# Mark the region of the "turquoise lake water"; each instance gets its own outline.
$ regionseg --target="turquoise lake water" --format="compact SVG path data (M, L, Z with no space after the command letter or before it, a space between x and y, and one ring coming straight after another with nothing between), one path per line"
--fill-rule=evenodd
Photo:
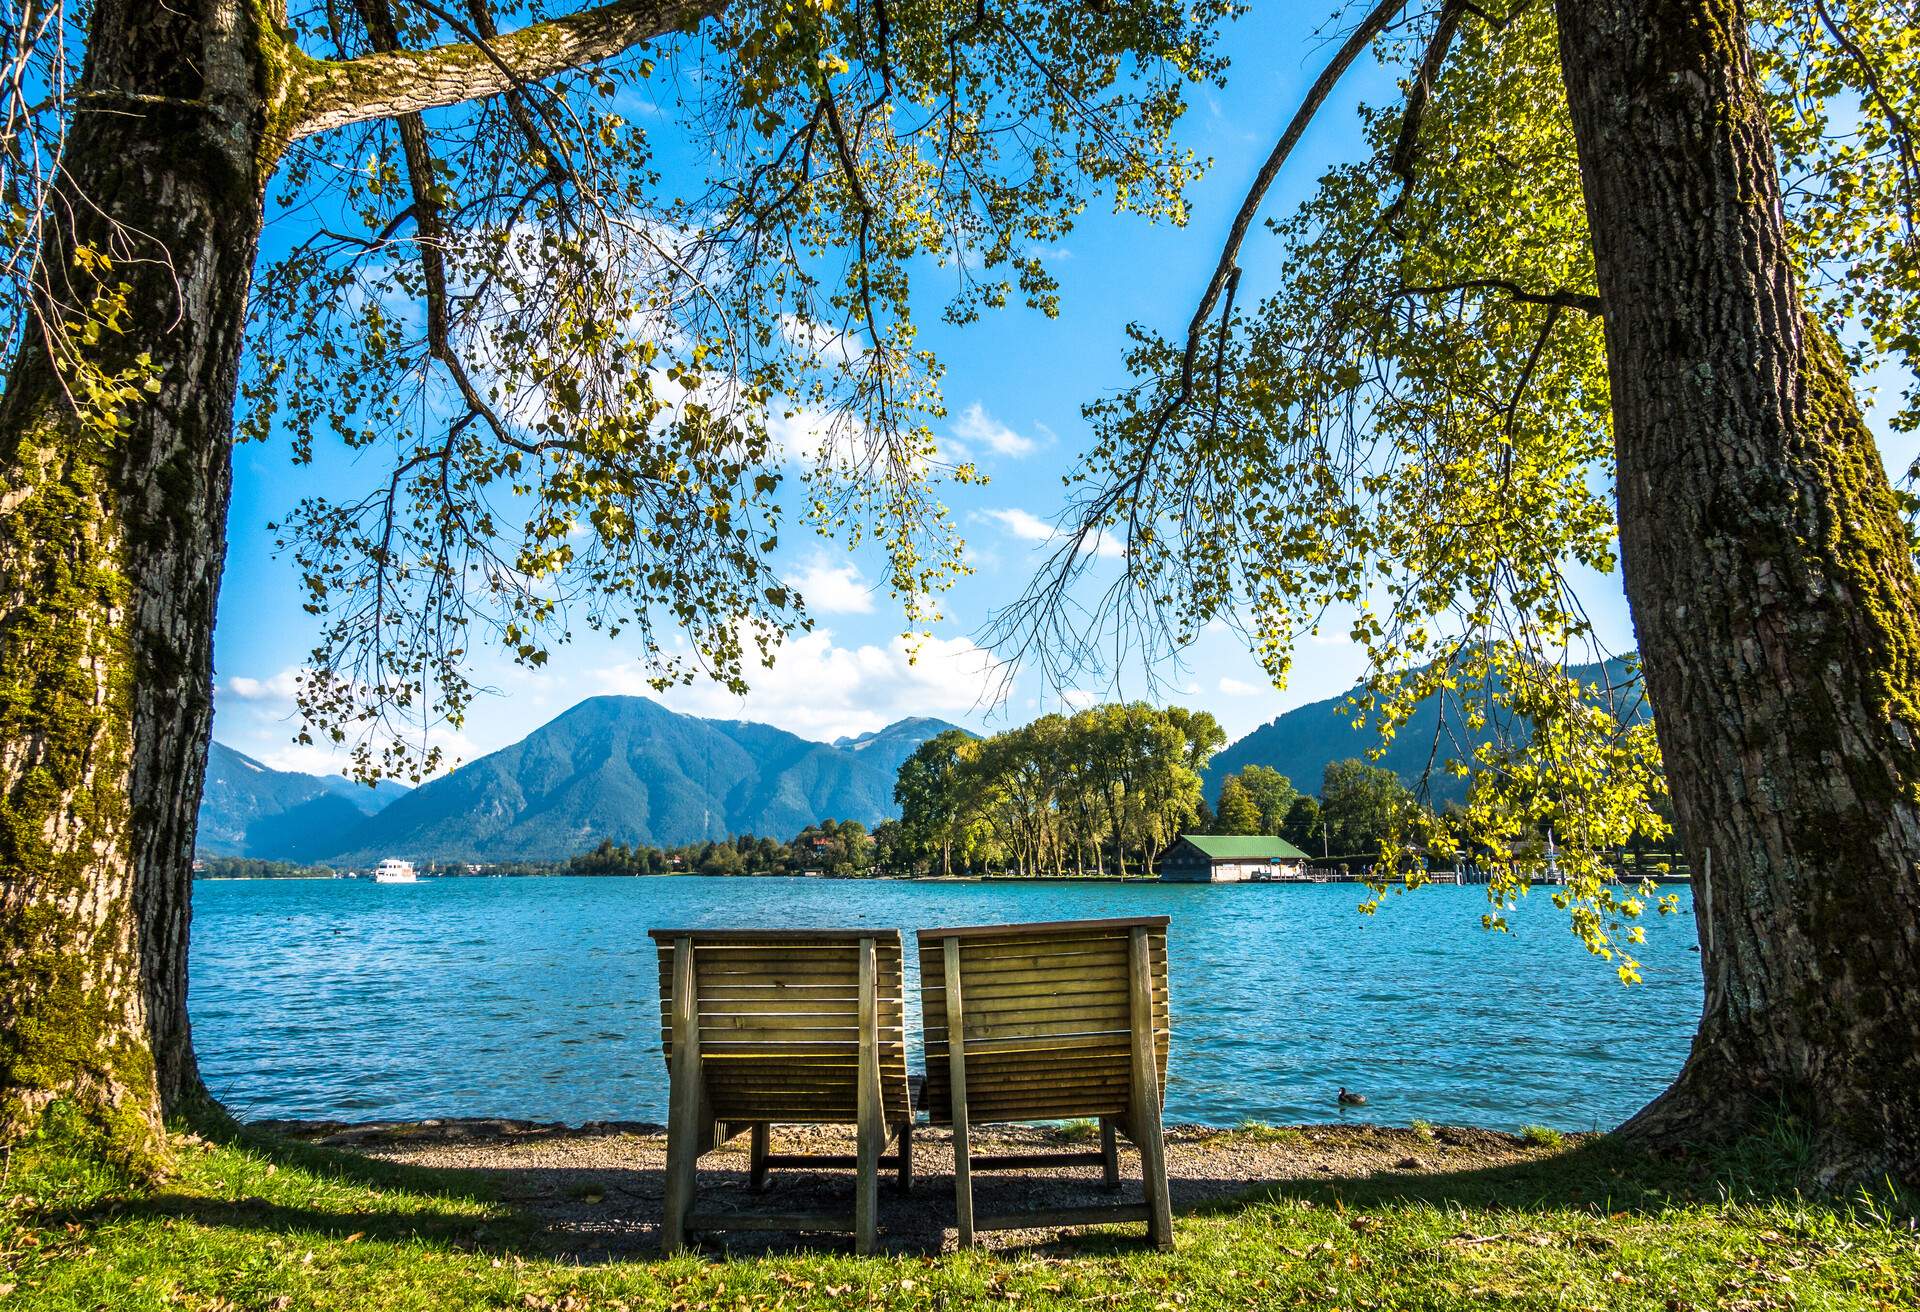
M1222 1124L1352 1119L1588 1129L1614 1125L1662 1089L1683 1063L1703 993L1688 893L1679 916L1649 919L1643 985L1625 988L1573 938L1541 890L1511 916L1512 934L1483 932L1484 889L1429 886L1362 917L1356 885L960 884L664 877L452 879L407 886L355 881L204 881L195 886L190 1012L207 1085L239 1117L372 1119L491 1115L550 1121L665 1120L668 1081L658 1045L656 956L644 932L652 926L919 926L1168 914L1174 1037L1167 1094L1169 1120ZM1341 1084L1367 1095L1368 1106L1344 1113L1334 1100ZM909 950L909 1028L918 1025L917 969Z

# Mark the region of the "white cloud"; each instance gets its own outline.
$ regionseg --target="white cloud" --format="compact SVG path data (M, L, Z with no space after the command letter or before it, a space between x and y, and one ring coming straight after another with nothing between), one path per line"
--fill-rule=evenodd
M233 698L245 702L276 702L290 706L297 691L297 682L302 669L290 666L265 679L237 676L226 680L223 691Z
M1030 454L1038 447L1039 441L1015 431L989 415L981 403L975 402L962 411L953 425L953 435L965 443L980 443L999 455L1017 458Z
M1252 684L1230 677L1221 677L1217 683L1218 691L1228 696L1250 696L1257 695L1266 690Z
M810 739L825 740L875 730L909 715L954 719L985 711L1002 691L1003 663L968 638L924 639L916 646L898 635L886 645L838 646L829 630L819 629L783 644L769 669L751 660L747 670L750 693L737 698L716 684L698 684L657 694L647 685L643 669L636 662L594 671L584 692L652 696L675 710L714 718L748 719L771 724Z
M871 613L874 609L873 586L867 582L856 565L849 562L836 564L824 559L818 559L791 579L803 598L809 610L815 613Z
M1027 541L1045 543L1055 536L1056 531L1054 526L1025 510L1018 507L983 511L985 517L1001 524L1012 536Z
M788 462L811 469L820 464L824 454L832 467L843 469L860 466L873 442L865 426L852 416L836 415L810 408L801 408L790 414L782 412L767 415L767 429L771 451Z
M1042 544L1055 543L1061 536L1054 525L1023 509L1014 507L981 511L983 517L998 523L1013 537L1025 541ZM1124 555L1124 546L1116 539L1102 531L1094 542L1094 552L1097 557L1116 560Z

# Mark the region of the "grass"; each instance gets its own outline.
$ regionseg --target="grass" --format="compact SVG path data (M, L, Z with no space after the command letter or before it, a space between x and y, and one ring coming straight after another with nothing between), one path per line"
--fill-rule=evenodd
M1276 1190L1178 1219L1175 1253L1146 1252L1131 1232L1099 1232L1039 1251L857 1259L831 1240L798 1254L720 1262L697 1256L583 1267L545 1249L536 1226L461 1173L400 1167L284 1141L236 1135L181 1140L179 1173L163 1185L144 1189L43 1146L14 1152L0 1196L0 1303L11 1311L388 1312L511 1308L529 1312L801 1312L815 1308L1024 1310L1093 1307L1189 1310L1309 1307L1350 1309L1544 1308L1649 1310L1904 1309L1920 1306L1920 1237L1891 1200L1810 1201L1793 1191L1772 1145L1758 1140L1744 1159L1656 1161L1606 1141L1583 1141L1539 1163L1449 1175L1336 1178Z
M1542 1147L1556 1149L1563 1147L1565 1143L1565 1136L1560 1130L1541 1125L1529 1125L1522 1128L1521 1135L1528 1143Z

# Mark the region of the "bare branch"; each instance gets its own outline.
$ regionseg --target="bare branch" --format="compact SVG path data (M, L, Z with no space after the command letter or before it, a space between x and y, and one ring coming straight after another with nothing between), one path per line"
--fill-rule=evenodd
M1318 77L1253 181L1236 215L1207 288L1189 324L1180 388L1169 410L1183 403L1191 393L1195 364L1211 314L1236 270L1238 253L1269 189L1333 88L1355 60L1405 6L1408 0L1381 0L1347 39Z

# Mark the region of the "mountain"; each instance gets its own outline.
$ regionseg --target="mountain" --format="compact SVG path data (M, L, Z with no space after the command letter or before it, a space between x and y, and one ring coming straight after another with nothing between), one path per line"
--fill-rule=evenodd
M929 717L908 717L873 732L836 739L832 745L842 750L858 754L892 778L897 776L900 767L923 742L957 727L946 721Z
M1279 771L1303 792L1318 793L1326 766L1337 760L1362 756L1378 741L1372 728L1356 730L1338 712L1347 698L1343 695L1290 710L1229 746L1212 759L1204 776L1205 794L1216 801L1222 780L1249 764L1267 765ZM1467 759L1478 740L1466 740L1457 702L1449 696L1443 730L1441 693L1422 700L1377 764L1393 769L1411 787L1432 764L1429 791L1434 804L1465 799L1467 781L1442 772L1446 759ZM1567 672L1584 684L1637 685L1638 677L1617 657L1606 662L1570 668ZM1635 719L1647 719L1651 712L1636 690L1628 697Z
M785 838L824 818L853 819L873 824L896 813L891 795L898 764L921 741L953 726L935 719L912 719L840 744L814 742L760 723L704 719L678 714L647 698L602 696L583 701L519 742L420 787L352 830L334 855L343 862L366 862L386 856L504 860L564 858L604 839L663 847L746 832Z
M409 790L389 780L371 788L348 779L276 770L217 741L210 746L205 785L199 810L197 851L203 855L241 856L310 862L329 854L345 834Z

